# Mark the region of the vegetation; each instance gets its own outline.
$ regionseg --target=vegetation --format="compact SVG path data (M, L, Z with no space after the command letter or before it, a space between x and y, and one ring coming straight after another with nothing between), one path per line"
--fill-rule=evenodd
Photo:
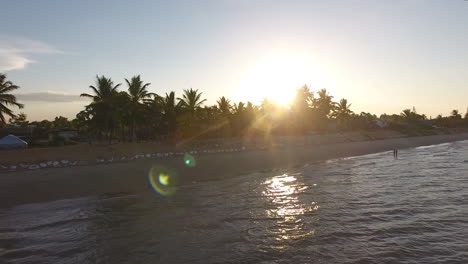
M423 114L418 114L415 109L405 109L399 114L377 116L369 113L354 113L351 109L352 104L343 98L336 103L325 88L313 93L306 85L297 90L290 107L280 106L266 99L259 105L255 105L250 102L242 102L234 103L224 96L219 98L215 105L207 106L202 92L191 88L184 91L179 98L173 91L162 96L148 91L150 83L146 83L137 75L125 80L127 90L119 90L121 83L115 84L112 79L104 76L96 76L96 84L89 86L91 93L82 93L82 97L90 98L91 102L71 120L60 116L51 121L28 122L25 114L14 115L6 106L22 106L10 92L19 88L0 74L0 123L6 125L4 114L10 117L10 125L18 127L32 126L36 128L34 134L43 137L50 130L66 128L74 128L82 134L92 139L111 142L115 141L160 140L181 143L196 139L231 137L267 137L273 135L302 135L313 132L323 133L331 131L365 130L386 127L403 131L425 130L440 127L468 127L468 112L463 118L458 110L453 110L449 116L431 119ZM68 144L68 142L59 142L56 144Z
M15 96L10 93L11 92L15 90L20 88L19 86L15 85L10 81L7 81L6 76L5 74L0 74L0 125L4 125L6 124L6 120L5 115L9 116L10 118L14 118L15 116L13 112L9 107L10 106L16 106L19 108L23 108L23 104L18 103Z

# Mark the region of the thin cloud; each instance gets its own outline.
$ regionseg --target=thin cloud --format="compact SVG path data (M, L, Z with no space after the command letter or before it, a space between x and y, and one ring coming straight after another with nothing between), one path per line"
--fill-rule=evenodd
M31 57L35 55L46 54L58 54L63 52L45 43L28 39L16 38L0 36L0 72L4 72L14 70L23 69L28 65L35 62Z
M85 101L89 101L89 99L78 96L80 95L74 94L69 94L57 92L47 91L43 91L45 92L37 92L27 93L17 94L16 96L19 101L23 101L46 102L72 102Z

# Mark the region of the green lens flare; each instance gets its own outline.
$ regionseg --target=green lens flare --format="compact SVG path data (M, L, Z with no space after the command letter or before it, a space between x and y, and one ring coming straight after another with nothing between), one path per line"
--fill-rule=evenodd
M170 176L165 174L160 174L159 177L159 182L163 185L168 186L170 181Z
M184 161L185 165L189 166L190 167L194 167L196 166L196 162L195 157L194 157L191 155L187 153L185 153L184 156Z
M151 187L158 193L164 196L168 196L173 194L176 192L178 179L177 174L163 167L157 166L153 166L150 171L148 176Z

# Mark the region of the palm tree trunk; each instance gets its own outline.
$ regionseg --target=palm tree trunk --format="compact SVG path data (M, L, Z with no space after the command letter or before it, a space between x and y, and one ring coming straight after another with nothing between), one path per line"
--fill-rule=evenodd
M136 118L132 117L132 133L131 131L132 135L132 142L136 142L136 124L135 119Z

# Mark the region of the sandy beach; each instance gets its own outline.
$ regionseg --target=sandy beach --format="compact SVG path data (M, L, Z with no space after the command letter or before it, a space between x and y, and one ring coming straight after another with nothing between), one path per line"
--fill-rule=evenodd
M468 140L468 133L461 134L441 135L402 138L317 145L304 147L292 146L279 149L255 150L241 152L195 155L196 167L185 166L182 157L178 156L162 159L149 159L123 163L71 167L21 171L0 174L0 207L4 208L15 205L27 203L32 203L94 195L113 193L153 192L148 183L148 173L151 167L156 165L172 169L178 176L182 182L208 181L255 171L294 167L330 159L367 154L392 150L396 148L403 154L405 148L444 143L453 141Z

